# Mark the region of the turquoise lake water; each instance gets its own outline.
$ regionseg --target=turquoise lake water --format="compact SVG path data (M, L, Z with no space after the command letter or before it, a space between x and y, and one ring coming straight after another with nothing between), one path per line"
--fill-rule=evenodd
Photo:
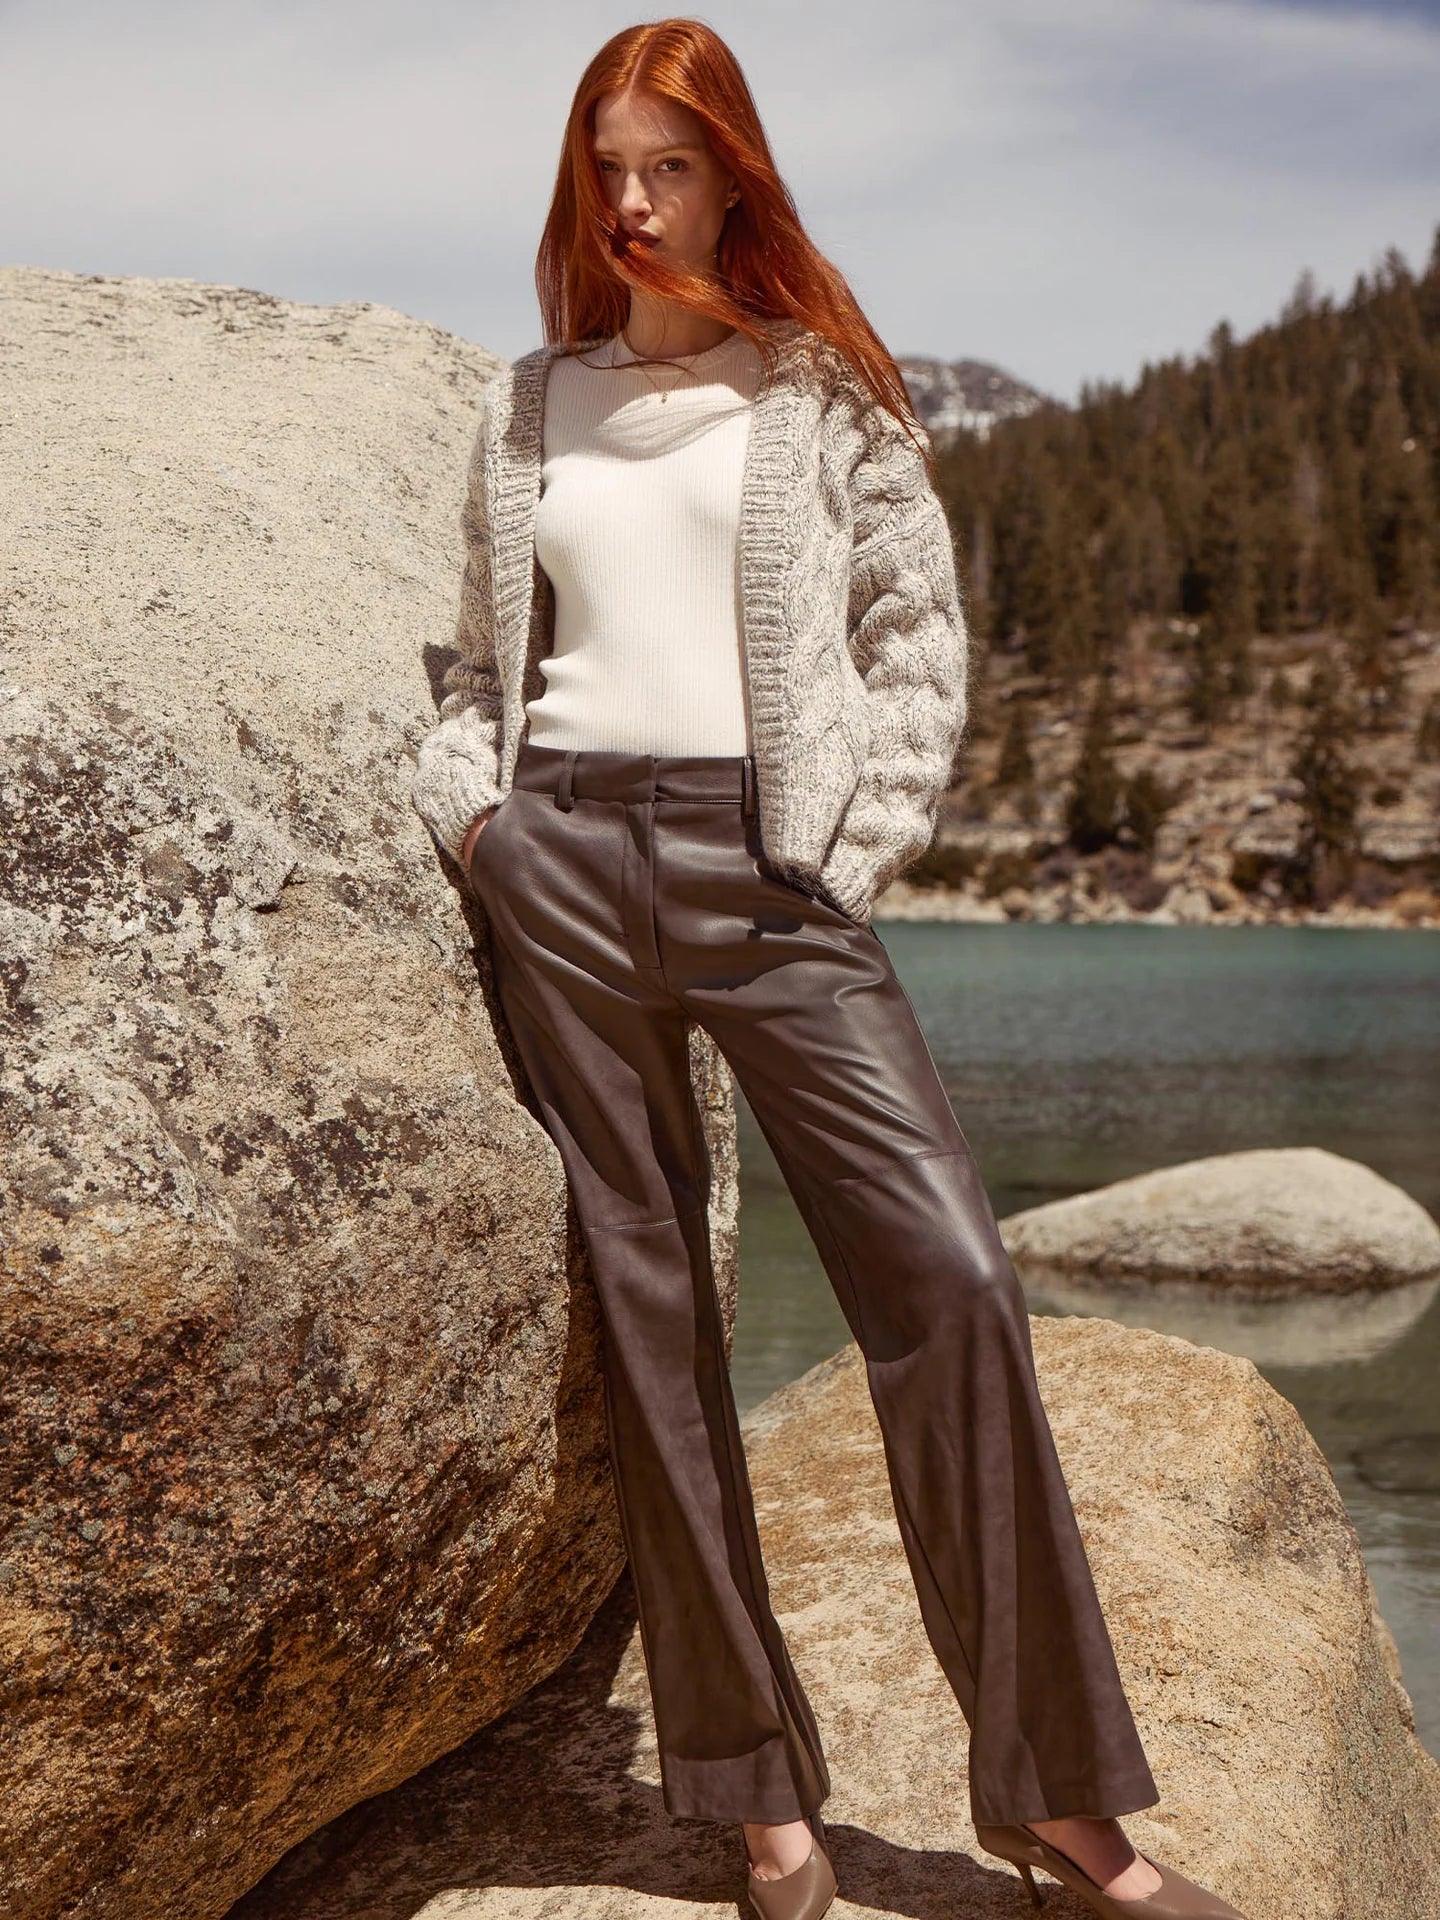
M1440 934L1422 931L1116 926L987 926L878 922L876 927L913 1002L998 1217L1160 1166L1253 1147L1321 1146L1366 1164L1440 1215ZM1301 1413L1326 1455L1359 1534L1428 1748L1440 1750L1440 1298L1429 1288L1372 1303L1305 1301L1242 1309L1095 1297L1085 1308L1246 1354ZM848 1342L849 1330L762 1135L740 1100L742 1289L732 1371L741 1411ZM1060 1310L1032 1295L1034 1312Z

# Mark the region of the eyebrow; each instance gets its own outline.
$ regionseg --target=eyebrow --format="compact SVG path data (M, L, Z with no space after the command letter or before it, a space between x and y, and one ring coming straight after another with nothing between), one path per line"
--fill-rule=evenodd
M646 151L649 156L662 153L687 151L694 152L703 151L698 143L669 143ZM618 150L596 144L595 152L611 156L616 155Z

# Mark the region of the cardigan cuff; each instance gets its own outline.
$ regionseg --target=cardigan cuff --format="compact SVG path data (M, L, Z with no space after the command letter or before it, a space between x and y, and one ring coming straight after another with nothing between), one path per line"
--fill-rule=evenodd
M819 885L843 913L860 925L868 925L877 891L873 863L842 843L823 864L816 876Z
M436 841L459 866L464 840L474 820L502 798L497 784L471 762L452 758L445 765L444 780L416 781L411 790L412 806L421 816Z

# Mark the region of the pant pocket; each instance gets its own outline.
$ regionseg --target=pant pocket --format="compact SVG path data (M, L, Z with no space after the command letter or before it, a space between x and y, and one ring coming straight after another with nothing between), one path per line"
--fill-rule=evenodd
M496 805L479 832L472 846L466 871L468 880L473 890L478 891L477 880L484 875L485 864L481 856L481 850L495 833L501 818L505 813L512 797L508 791Z
M782 888L794 897L808 902L836 918L847 927L860 931L866 930L862 923L847 913L821 888L808 886L778 868L762 852L757 861L757 868L763 878Z

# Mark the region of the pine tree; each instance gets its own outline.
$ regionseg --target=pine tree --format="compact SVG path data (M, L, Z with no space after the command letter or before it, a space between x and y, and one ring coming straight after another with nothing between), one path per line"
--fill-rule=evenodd
M1122 829L1127 830L1140 850L1153 855L1159 827L1178 797L1178 793L1165 785L1153 768L1145 767L1138 770L1124 785L1122 803Z
M1378 597L1372 594L1364 596L1346 636L1350 677L1358 695L1359 724L1371 732L1378 732L1400 720L1404 705L1405 681L1403 664Z
M1217 636L1213 622L1208 617L1201 620L1189 652L1184 700L1187 713L1208 736L1224 713L1227 692L1223 648Z
M1366 542L1359 463L1344 420L1342 398L1337 391L1330 396L1330 413L1327 419L1326 490L1319 574L1320 601L1316 612L1321 621L1341 628L1353 621L1367 593L1374 592L1374 567Z
M1097 676L1096 687L1075 767L1066 808L1067 833L1072 844L1080 853L1094 851L1115 841L1120 823L1121 785L1115 761L1112 737L1112 703L1108 678L1103 672Z
M992 785L1000 790L1033 784L1035 770L1029 743L1029 713L1023 701L1011 700Z
M1433 597L1435 502L1422 450L1411 429L1400 395L1398 369L1385 367L1381 392L1372 414L1364 451L1361 480L1366 539L1373 561L1378 595L1399 617L1419 621L1425 618Z
M1322 660L1315 670L1307 696L1309 718L1290 771L1302 785L1302 816L1291 888L1301 900L1326 907L1352 876L1356 848L1356 826L1360 784L1343 748L1351 729L1341 701L1338 677L1329 660Z
M1283 668L1275 667L1262 691L1258 705L1259 721L1259 770L1263 778L1269 776L1269 752L1273 719L1280 716L1293 699L1293 690Z
M1223 441L1212 464L1202 514L1197 574L1222 701L1241 696L1250 690L1249 651L1255 627L1255 523L1244 450L1238 437Z
M1286 633L1296 624L1299 580L1306 529L1302 521L1303 471L1307 402L1287 389L1286 353L1277 334L1271 340L1272 363L1263 368L1264 390L1257 396L1253 388L1263 372L1258 366L1251 371L1253 424L1247 442L1247 477L1251 502L1250 538L1253 558L1254 624L1258 632Z

